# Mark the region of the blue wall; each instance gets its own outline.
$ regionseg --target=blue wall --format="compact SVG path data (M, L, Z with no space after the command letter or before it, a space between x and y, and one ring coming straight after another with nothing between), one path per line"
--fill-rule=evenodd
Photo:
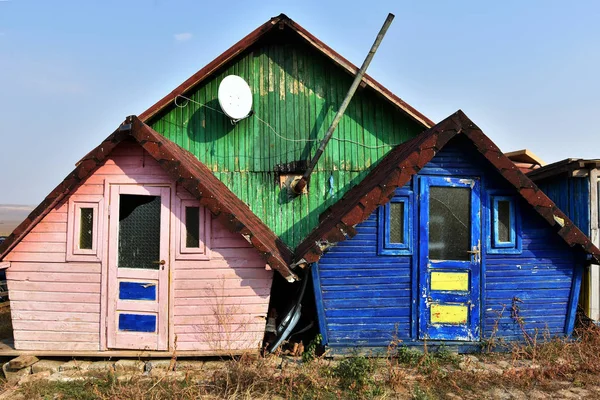
M321 286L315 288L321 329L328 346L332 348L356 347L385 347L395 338L401 339L404 344L421 344L417 339L418 311L414 295L417 290L417 264L418 212L414 212L412 256L377 255L378 213L377 209L367 220L356 227L358 233L354 238L337 244L314 266L315 280ZM523 338L521 327L511 315L511 311L517 311L528 334L535 335L535 329L546 330L551 336L569 334L574 319L573 306L576 299L574 272L582 273L583 257L568 246L542 218L526 203L519 198L518 205L521 223L522 254L489 254L483 250L481 307L483 338L494 336L510 340ZM490 233L488 206L486 192L492 190L510 194L518 194L497 172L488 167L488 162L464 139L458 138L449 143L418 175L479 176L482 180L482 244ZM418 211L418 197L415 191L413 208ZM412 188L418 177L414 178L405 188Z
M553 178L545 179L536 183L539 187L586 235L590 235L590 192L589 177L584 177L580 178L574 177L559 176Z

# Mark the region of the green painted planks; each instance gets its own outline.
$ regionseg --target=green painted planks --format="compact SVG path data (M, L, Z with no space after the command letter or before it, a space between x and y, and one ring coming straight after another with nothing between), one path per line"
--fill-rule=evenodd
M279 186L278 165L310 160L319 143L305 140L321 140L351 84L352 77L314 50L299 42L264 41L258 43L185 95L194 101L181 108L174 105L152 119L149 123L153 128L197 156L278 235L291 247L295 247L318 223L319 214L343 196L346 191L361 180L370 168L395 145L416 136L423 128L369 89L358 90L311 178L308 194L291 200ZM238 74L248 82L252 90L254 115L233 125L220 111L217 98L218 84L228 74ZM333 192L330 191L330 177L333 177ZM259 119L266 121L278 134ZM203 104L218 111L200 106Z

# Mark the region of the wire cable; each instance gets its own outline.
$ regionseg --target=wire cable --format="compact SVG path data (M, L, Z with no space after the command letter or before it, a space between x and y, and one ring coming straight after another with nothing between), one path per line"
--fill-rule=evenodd
M177 95L174 100L174 104L179 108L184 108L188 106L190 102L200 106L217 112L223 115L227 115L219 110L209 106L198 102L182 95ZM278 137L283 140L291 142L298 142L302 143L319 142L321 139L294 139L288 138L284 136L279 133L266 121L261 118L254 112L253 116L266 126ZM394 147L401 143L396 144L382 145L371 146L353 140L340 138L335 137L330 138L339 142L355 144L364 148L371 149L376 149L383 148ZM183 105L178 104L177 99L180 97L187 101L187 103Z

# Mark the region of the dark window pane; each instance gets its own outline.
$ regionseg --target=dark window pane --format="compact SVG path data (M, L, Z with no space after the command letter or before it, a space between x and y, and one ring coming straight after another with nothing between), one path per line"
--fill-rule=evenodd
M200 236L199 217L200 207L185 207L185 215L186 233L187 231L186 240L186 248L199 248L200 244Z
M497 213L498 235L497 242L511 242L510 233L510 223L511 219L510 210L510 202L507 200L501 200L497 202Z
M390 204L390 243L404 243L404 202L394 202Z
M123 193L120 197L119 220L119 245L118 266L124 268L158 269L160 264L154 262L160 261L160 222L161 200L159 196L127 195Z
M80 208L80 220L79 243L79 249L92 249L93 245L93 220L94 216L93 214L94 208Z
M470 189L466 188L446 187L430 187L429 214L429 258L437 260L470 260L469 252L471 240Z

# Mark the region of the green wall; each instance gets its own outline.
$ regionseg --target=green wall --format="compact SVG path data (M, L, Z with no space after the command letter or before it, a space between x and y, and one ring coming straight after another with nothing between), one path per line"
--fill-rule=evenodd
M319 142L306 142L305 139L322 139L353 80L351 76L317 51L286 33L275 32L279 36L271 35L258 42L216 74L203 82L186 96L199 103L220 111L217 99L218 84L226 75L235 74L244 78L252 89L254 115L233 125L226 116L217 111L179 99L178 104L186 107L171 106L148 122L153 128L197 156L204 163L270 227L292 249L318 225L318 216L360 180L392 147L413 137L425 128L408 118L398 109L368 89L361 89L356 93L333 137L361 143L367 146L385 146L374 150L353 143L331 140L310 180L309 194L290 199L286 190L279 187L279 172L286 169L283 164L310 160ZM282 139L258 118L267 122L279 135L297 142Z

